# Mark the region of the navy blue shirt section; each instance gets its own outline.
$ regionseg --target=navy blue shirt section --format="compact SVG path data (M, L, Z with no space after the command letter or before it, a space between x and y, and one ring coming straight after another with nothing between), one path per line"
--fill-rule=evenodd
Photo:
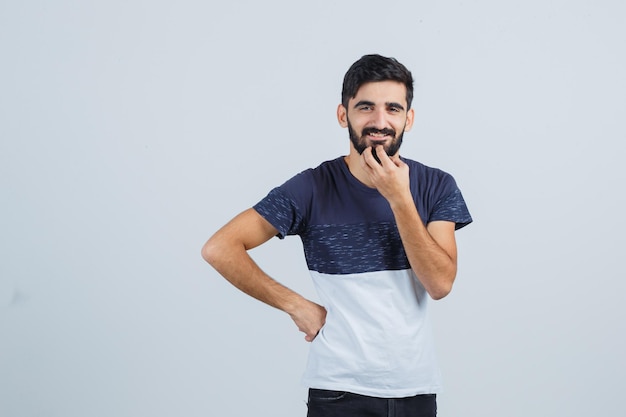
M253 208L276 228L280 238L290 235L299 235L302 240L309 269L328 274L349 274L375 271L409 269L409 264L395 222L393 214L386 199L375 189L367 187L356 179L350 172L342 156L334 160L325 162L316 168L304 171L289 180L271 192ZM443 220L455 222L457 229L469 224L472 220L461 194L452 176L440 170L428 167L416 161L402 159L410 168L410 187L418 211L424 224L432 221Z

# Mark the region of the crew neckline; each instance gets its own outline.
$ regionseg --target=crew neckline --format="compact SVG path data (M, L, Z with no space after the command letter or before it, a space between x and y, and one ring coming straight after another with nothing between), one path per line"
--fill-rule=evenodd
M341 166L341 169L348 179L351 184L361 191L372 194L382 195L376 188L368 186L359 180L350 170L346 158L348 156L342 156L336 159Z

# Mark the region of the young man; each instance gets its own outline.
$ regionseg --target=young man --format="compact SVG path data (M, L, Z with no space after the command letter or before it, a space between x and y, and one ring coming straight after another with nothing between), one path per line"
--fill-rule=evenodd
M428 298L441 299L450 292L456 275L457 253L454 232L473 221L454 179L447 173L398 156L404 133L410 130L414 120L412 74L395 59L368 54L354 63L345 75L341 103L336 111L339 124L349 130L350 153L300 173L272 191L254 207L241 213L210 238L203 248L203 257L232 284L246 293L289 314L312 347L303 381L309 388L308 417L390 416L436 416L436 395L441 386L428 316ZM275 236L282 237L295 234L301 237L309 270L320 298L321 305L306 299L272 279L256 265L246 252Z

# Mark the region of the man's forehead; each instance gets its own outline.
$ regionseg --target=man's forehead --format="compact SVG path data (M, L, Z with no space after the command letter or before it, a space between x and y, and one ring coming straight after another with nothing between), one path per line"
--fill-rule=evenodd
M373 102L399 102L406 105L406 87L403 83L390 80L385 81L378 81L365 83L358 88L355 97L351 98L350 101L356 100L359 101L365 100Z

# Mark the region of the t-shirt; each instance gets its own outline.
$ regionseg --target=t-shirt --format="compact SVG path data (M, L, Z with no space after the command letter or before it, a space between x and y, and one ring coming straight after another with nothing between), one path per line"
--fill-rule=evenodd
M308 268L322 305L327 309L326 323L311 344L308 362L302 383L311 388L346 391L366 395L389 398L441 392L441 378L435 355L433 339L428 316L428 294L411 269L389 203L376 189L368 187L356 179L350 172L343 157L322 163L316 168L303 171L270 193L253 208L278 230L278 236L299 235L302 240ZM403 158L410 168L410 188L418 211L424 224L440 220L455 222L457 230L472 221L464 200L452 176L438 169L428 167L418 162Z

